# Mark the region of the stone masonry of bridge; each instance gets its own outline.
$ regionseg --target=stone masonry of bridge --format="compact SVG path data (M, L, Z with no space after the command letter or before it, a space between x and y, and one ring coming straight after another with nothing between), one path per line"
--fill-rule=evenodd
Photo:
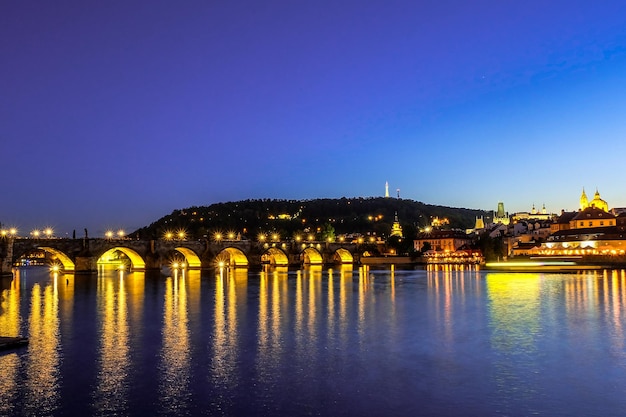
M105 254L118 251L128 256L131 269L157 270L165 266L169 266L173 259L184 259L188 267L202 269L214 268L220 260L229 266L258 266L264 263L283 265L301 265L309 263L328 265L338 263L359 263L358 245L347 243L315 242L304 243L290 242L263 243L245 240L213 242L207 240L191 241L111 239L49 239L5 238L0 243L0 274L6 276L12 275L12 266L23 256L34 251L44 250L49 258L60 262L66 270L76 273L95 273L98 269L98 261Z

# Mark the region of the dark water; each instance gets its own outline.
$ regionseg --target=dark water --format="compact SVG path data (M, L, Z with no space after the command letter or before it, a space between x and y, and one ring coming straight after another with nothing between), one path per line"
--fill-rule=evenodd
M61 416L115 415L334 416L626 416L626 273L622 271L586 272L575 274L509 274L468 271L415 271L350 269L251 272L239 269L219 275L188 271L168 277L105 270L98 276L53 275L44 269L20 269L13 281L3 280L0 316L0 334L29 336L29 347L0 353L0 415Z

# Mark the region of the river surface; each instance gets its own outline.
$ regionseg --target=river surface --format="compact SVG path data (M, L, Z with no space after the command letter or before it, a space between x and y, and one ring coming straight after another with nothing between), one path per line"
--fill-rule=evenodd
M437 271L359 268L236 270L208 273L196 271L174 272L157 276L108 270L89 276L54 274L43 268L30 267L17 270L14 279L1 281L0 336L29 336L29 346L0 353L0 416L157 416L161 415L198 416L626 416L626 271L579 272L574 274L510 273L444 270Z

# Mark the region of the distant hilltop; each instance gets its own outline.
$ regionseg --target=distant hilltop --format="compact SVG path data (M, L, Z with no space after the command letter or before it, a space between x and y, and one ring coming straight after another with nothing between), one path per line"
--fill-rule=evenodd
M198 206L177 210L136 231L132 235L143 238L161 238L168 234L172 237L182 233L187 238L206 238L218 233L235 235L239 238L255 239L259 234L277 233L284 238L304 233L318 233L323 230L333 229L334 233L338 235L357 234L384 237L389 237L396 214L407 238L412 238L420 228L428 227L435 221L445 218L448 223L447 227L463 229L473 227L476 217L489 215L488 211L432 205L408 199L374 197L372 198L354 198L294 200L257 199L213 204L209 206Z

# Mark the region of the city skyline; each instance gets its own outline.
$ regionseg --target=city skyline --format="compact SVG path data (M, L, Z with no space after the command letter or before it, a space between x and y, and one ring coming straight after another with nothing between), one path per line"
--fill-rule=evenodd
M402 1L364 4L350 1L295 4L287 2L210 4L192 1L179 4L145 2L93 4L71 1L60 3L14 3L3 5L0 52L5 61L0 69L0 146L4 169L0 222L23 231L51 226L62 235L87 228L95 236L110 228L133 231L179 208L257 198L300 199L383 196L386 180L393 198L399 187L401 197L436 205L492 210L503 200L508 212L526 211L544 204L550 213L576 209L583 186L591 196L597 188L612 207L626 207L626 190L618 182L625 129L620 117L626 108L622 92L626 84L626 5L615 1L592 5L584 1L516 4L504 2L422 4Z

